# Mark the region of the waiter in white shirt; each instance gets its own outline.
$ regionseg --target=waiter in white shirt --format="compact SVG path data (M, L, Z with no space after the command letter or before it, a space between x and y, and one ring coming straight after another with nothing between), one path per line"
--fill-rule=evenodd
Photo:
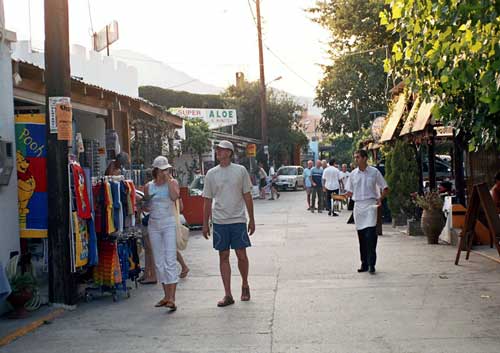
M339 181L340 177L340 171L335 166L335 159L331 159L329 162L329 166L324 170L322 178L323 184L323 190L326 194L326 204L328 211L328 216L338 216L334 209L332 199L332 194L338 195L340 187Z
M354 219L358 235L360 250L361 266L357 272L368 272L375 275L377 236L376 228L377 222L377 210L381 206L383 198L388 194L389 190L387 184L382 175L377 169L368 165L368 153L364 150L357 150L354 155L358 166L351 174L346 185L347 196L352 198L355 202L354 209Z

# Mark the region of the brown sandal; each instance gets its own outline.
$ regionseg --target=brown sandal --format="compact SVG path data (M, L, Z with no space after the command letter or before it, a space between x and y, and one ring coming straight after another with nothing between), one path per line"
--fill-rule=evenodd
M190 270L188 269L190 268L187 269L180 272L179 278L183 279L183 278L187 277L188 274Z
M167 301L165 305L164 306L169 309L170 312L176 311L177 309L177 307L174 302L170 301Z
M251 296L250 295L250 288L248 287L242 287L241 301L249 301Z
M162 307L168 305L166 304L170 302L166 299L163 299L161 300L157 303L156 302L155 307Z
M223 307L231 305L235 303L234 299L230 296L224 296L224 298L220 301L217 304L218 307Z

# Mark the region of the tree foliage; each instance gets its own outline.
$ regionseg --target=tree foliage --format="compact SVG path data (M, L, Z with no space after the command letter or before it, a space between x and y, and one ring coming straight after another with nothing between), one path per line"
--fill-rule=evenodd
M332 157L336 160L339 165L344 164L350 165L353 161L353 138L346 135L338 135L330 137L323 140L323 145L332 146L333 150Z
M413 216L415 209L411 196L411 194L418 191L418 166L415 157L415 153L412 147L408 144L400 140L398 140L393 148L386 155L386 165L385 163L386 172L385 177L391 192L388 197L388 204L392 214L404 214L407 216Z
M331 35L328 52L332 63L323 67L324 75L316 90L316 104L324 109L321 127L324 131L337 134L354 132L368 126L371 122L370 112L385 110L386 94L388 87L387 77L383 69L383 61L386 55L385 46L392 43L393 35L385 30L379 23L378 16L384 5L384 0L329 0L325 1L317 1L316 6L308 11L313 15L313 20L328 30Z
M307 145L307 137L299 130L300 112L303 108L295 102L293 98L285 93L274 90L267 90L267 105L268 127L269 149L270 158L279 164L289 159L295 145ZM260 139L261 135L261 116L259 88L259 82L244 82L240 87L232 86L228 87L221 96L227 108L237 109L238 123L234 129L235 133L239 135L253 138Z
M184 151L188 151L193 153L198 156L199 162L199 166L203 165L202 164L202 154L209 151L211 147L211 143L210 140L211 136L211 132L207 123L201 119L197 118L187 120L185 124L186 134L186 139L182 142L182 146Z
M454 126L470 138L471 146L485 145L500 142L500 43L500 5L498 1L475 0L466 1L450 0L429 1L425 0L385 0L389 7L380 13L380 22L391 33L399 37L392 47L392 56L385 64L386 70L401 77L409 87L427 100L432 99L437 103L436 115L445 124Z
M152 102L163 106L166 108L180 107L195 108L223 108L224 103L219 95L199 94L195 94L183 91L176 91L153 86L141 86L139 89L139 96Z

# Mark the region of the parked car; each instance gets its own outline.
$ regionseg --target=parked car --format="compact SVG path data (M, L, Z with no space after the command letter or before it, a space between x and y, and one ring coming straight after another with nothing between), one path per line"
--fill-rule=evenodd
M289 189L297 190L299 187L304 188L303 167L299 166L283 166L278 169L277 173L277 177L276 184L279 189Z

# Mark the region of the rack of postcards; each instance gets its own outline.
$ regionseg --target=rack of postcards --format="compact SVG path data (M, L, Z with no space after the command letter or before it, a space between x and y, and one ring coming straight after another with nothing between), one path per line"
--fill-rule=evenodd
M111 294L114 301L123 296L130 297L127 281L133 281L137 289L137 279L141 271L137 244L141 236L140 228L136 226L136 192L134 182L126 179L122 176L113 176L93 177L91 168L83 168L77 161L70 161L69 167L71 227L72 271L79 274L86 285L84 294L85 300L89 301L97 294Z

